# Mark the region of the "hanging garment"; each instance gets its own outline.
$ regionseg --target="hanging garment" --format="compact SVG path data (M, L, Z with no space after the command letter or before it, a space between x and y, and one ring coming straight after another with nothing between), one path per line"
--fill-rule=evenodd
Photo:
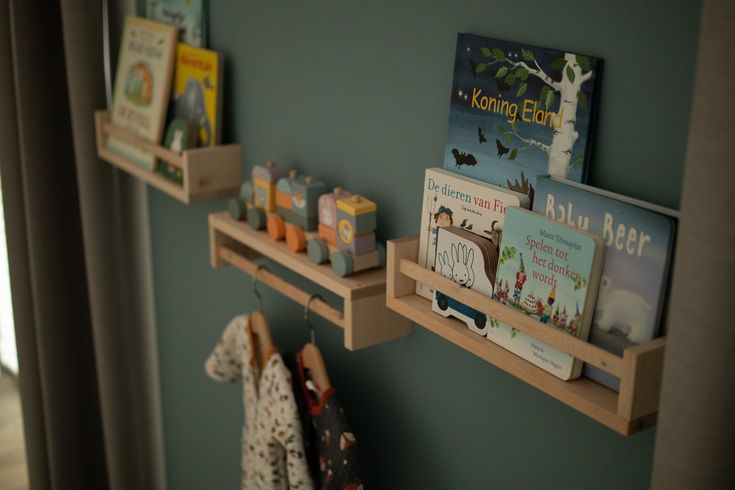
M315 393L311 387L307 385L307 375L300 352L297 356L299 381L308 405L319 455L318 459L321 484L319 488L323 490L365 490L362 464L355 436L351 430L343 409L337 397L335 388L331 387L321 393Z
M265 361L262 370L255 361L253 337L248 315L240 315L231 321L205 364L206 373L216 381L233 383L242 377L245 418L242 435L242 490L281 490L290 489L309 490L313 488L305 457L302 436L302 427L293 393L290 374L277 351L263 354Z

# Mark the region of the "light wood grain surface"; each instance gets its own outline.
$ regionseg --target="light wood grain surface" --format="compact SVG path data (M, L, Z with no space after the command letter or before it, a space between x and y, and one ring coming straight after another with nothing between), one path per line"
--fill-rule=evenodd
M29 489L27 472L20 403L19 396L15 380L8 375L2 374L0 378L0 490L25 490Z

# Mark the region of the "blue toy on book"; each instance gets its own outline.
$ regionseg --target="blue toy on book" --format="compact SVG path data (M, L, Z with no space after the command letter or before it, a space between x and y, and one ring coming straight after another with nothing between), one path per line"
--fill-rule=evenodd
M476 235L458 227L451 226L438 229L435 269L438 273L460 285L476 291L488 296L492 297L498 259L497 246L493 241ZM478 334L483 335L487 334L487 315L436 290L432 303L432 310L445 317L453 316L466 323L469 329Z

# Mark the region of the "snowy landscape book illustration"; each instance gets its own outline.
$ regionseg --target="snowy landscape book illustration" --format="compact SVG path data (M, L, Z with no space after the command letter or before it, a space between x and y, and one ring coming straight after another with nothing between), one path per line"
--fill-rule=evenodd
M599 282L604 250L602 238L521 208L508 208L495 285L495 300L537 319L541 322L586 340L591 322ZM570 355L491 317L488 322L487 338L563 380L577 378L581 372L582 362Z
M541 175L537 181L534 211L545 216L601 236L606 246L601 283L589 338L590 343L622 356L624 349L658 336L667 297L675 239L678 212L577 183ZM591 365L584 365L583 374L615 390L619 390L619 379L608 373Z
M538 175L549 174L581 182L585 181L591 149L602 64L600 58L467 34L458 34L449 115L448 140L445 150L443 167L477 179L512 189L533 197L533 186Z
M428 168L425 174L418 263L423 267L434 270L439 229L452 225L490 240L498 247L501 239L505 210L510 206L519 206L530 209L530 199L526 195L476 180L439 168ZM434 292L431 288L421 283L416 282L416 293L432 301Z

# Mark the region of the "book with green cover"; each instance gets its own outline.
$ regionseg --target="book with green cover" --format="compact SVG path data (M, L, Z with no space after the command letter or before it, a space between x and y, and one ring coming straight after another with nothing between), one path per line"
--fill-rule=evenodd
M496 279L495 299L543 323L585 340L588 336L600 279L604 250L603 242L600 237L526 210L510 207L507 212ZM565 381L580 376L583 363L570 355L494 319L490 319L487 338Z

